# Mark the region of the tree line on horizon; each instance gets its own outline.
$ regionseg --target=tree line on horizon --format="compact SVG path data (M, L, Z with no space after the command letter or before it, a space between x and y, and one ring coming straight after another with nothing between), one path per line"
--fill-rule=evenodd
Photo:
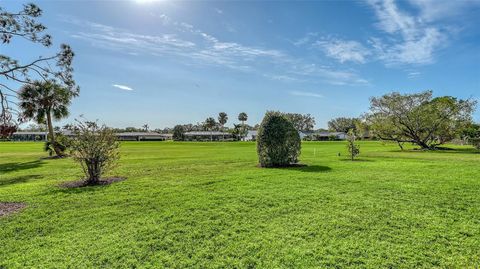
M44 148L57 157L65 157L67 147L73 159L80 164L86 176L86 184L99 184L103 172L114 166L119 157L119 145L113 133L119 130L85 120L65 127L76 135L72 138L67 138L57 133L61 128L55 128L53 122L67 117L72 100L79 95L80 90L73 77L72 61L75 54L67 44L61 44L59 53L49 56L41 56L28 63L23 63L6 55L0 55L0 78L21 84L17 89L0 82L0 139L7 139L17 130L20 123L32 120L41 126L46 126L48 140ZM476 109L477 101L470 99L463 100L452 96L433 97L433 91L425 91L417 93L405 94L394 92L377 97L371 97L369 111L357 118L333 118L328 124L330 130L348 133L348 148L352 161L359 152L355 137L367 137L397 143L402 150L405 143L414 144L425 150L439 149L442 145L455 139L460 139L469 143L480 149L480 125L473 122L473 113ZM217 117L208 117L203 123L180 125L159 131L173 132L175 139L181 140L185 131L204 130L212 132L216 130L231 132L237 137L243 137L249 129L258 129L257 150L260 166L267 167L289 165L298 161L301 146L299 132L311 132L315 125L315 118L309 114L287 113L267 111L261 125L247 126L248 115L244 112L240 113L237 118L241 123L231 128L224 127L229 118L225 112L220 112ZM0 6L0 40L3 45L9 45L13 38L22 38L32 43L47 47L52 46L52 37L44 32L47 28L36 20L42 15L42 10L34 4L26 4L20 12L6 12ZM140 130L149 131L149 124L144 124ZM128 127L125 131L137 131L138 129Z
M347 133L352 131L360 137L368 137L395 142L401 147L406 143L412 143L423 149L434 149L454 139L462 139L478 146L480 139L480 126L474 123L472 117L476 107L476 101L470 99L464 100L449 96L434 97L431 90L407 95L395 92L371 98L369 111L357 118L336 118L328 122L329 130ZM18 122L33 120L47 127L49 147L60 156L63 147L54 134L60 129L53 126L53 121L65 118L69 113L68 109L72 99L78 96L79 88L74 81L72 63L74 53L68 45L62 44L58 53L48 57L40 57L30 63L22 64L17 60L5 55L0 55L0 77L17 82L23 85L17 90L0 83L0 137L7 138L18 129ZM35 20L42 15L42 10L34 4L26 4L20 12L12 13L1 10L0 22L1 40L4 45L9 45L13 37L21 37L35 44L50 48L52 44L52 37L44 32L47 27ZM242 138L248 130L257 130L260 125L247 126L248 115L244 112L240 113L237 118L241 123L229 128L225 126L229 119L225 112L220 112L217 117L209 117L203 122L195 124L186 124L155 131L161 132L176 133L192 131L212 131L217 130L231 133ZM283 113L297 131L308 132L314 130L315 118L309 114ZM149 131L149 127L146 123L142 128L129 127L124 129L113 128L113 131ZM17 123L13 118L15 112L19 118Z

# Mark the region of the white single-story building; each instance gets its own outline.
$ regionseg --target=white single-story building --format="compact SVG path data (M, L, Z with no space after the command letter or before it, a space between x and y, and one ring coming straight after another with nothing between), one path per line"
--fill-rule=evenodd
M115 136L116 134L118 140L125 141L160 141L171 140L173 136L172 134L162 134L155 132L124 132L120 133L115 133Z
M19 131L13 133L10 139L14 141L46 141L47 139L47 134L49 133L42 131Z
M346 140L347 138L347 134L342 132L315 132L317 133L312 133L308 135L308 140L319 141L338 140Z
M184 134L186 142L187 141L218 141L231 140L233 139L233 135L231 133L215 131L190 131L192 132L187 132Z
M248 130L247 135L241 139L243 140L241 141L255 141L257 138L257 131L255 130Z
M120 133L115 133L115 136L117 136L117 139L121 141L160 141L171 140L173 135L171 134L162 134L154 132L124 132ZM47 141L48 132L38 132L21 131L13 133L11 140L18 141ZM69 131L62 131L61 134L68 136L72 136L72 133Z
M249 130L247 134L242 140L243 141L256 141L257 137L257 133L259 133L255 130ZM306 135L305 133L301 132L299 132L300 139L303 140Z

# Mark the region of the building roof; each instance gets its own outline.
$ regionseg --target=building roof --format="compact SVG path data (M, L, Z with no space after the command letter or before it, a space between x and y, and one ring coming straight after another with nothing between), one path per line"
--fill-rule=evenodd
M319 133L313 133L312 135L324 137L333 136L347 135L345 133L341 132L317 132Z
M231 134L226 132L212 131L214 132L206 131L193 131L191 132L186 132L185 135L188 136L216 136L229 135Z
M171 134L162 134L155 132L123 132L119 133L115 133L116 136L127 136L135 137L139 136L148 137L170 137L173 135Z
M123 132L119 133L115 133L116 136L128 136L135 137L139 136L148 137L171 137L174 135L172 134L162 134L154 132ZM38 132L24 131L21 131L13 133L13 135L46 135L49 133L47 132ZM65 135L72 135L72 132L63 130L61 133Z
M17 131L19 132L14 132L13 135L46 135L47 133L48 132L43 132L39 131L41 132L29 131Z

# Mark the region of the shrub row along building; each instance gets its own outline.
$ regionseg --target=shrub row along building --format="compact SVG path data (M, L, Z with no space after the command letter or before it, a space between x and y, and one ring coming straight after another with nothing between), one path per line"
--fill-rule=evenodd
M193 131L184 133L185 141L232 141L236 139L232 133L213 131ZM125 141L161 141L172 140L173 134L163 134L155 132L123 132L121 133L116 133L118 140ZM346 134L341 132L320 132L304 133L300 132L300 138L303 140L317 141L338 140L346 140ZM16 141L46 141L48 133L46 132L37 132L19 131L21 132L16 132L12 135L11 140ZM255 141L257 138L257 131L251 129L243 139L242 137L242 141ZM72 135L67 132L63 132L64 135L69 136Z
M154 132L124 132L122 133L116 133L118 140L125 141L163 141L172 139L172 134L162 134ZM47 141L48 132L29 132L19 131L21 132L16 132L12 135L11 140L16 141ZM63 135L67 136L71 136L71 133L67 132L62 132Z

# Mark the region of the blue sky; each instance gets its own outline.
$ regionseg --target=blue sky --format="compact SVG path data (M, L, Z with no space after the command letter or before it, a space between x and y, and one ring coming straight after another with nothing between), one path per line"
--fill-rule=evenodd
M62 43L70 44L76 53L74 64L76 80L81 87L81 96L74 100L68 122L82 114L88 119L96 119L116 127L137 126L147 123L153 128L161 128L180 123L196 123L225 110L230 117L229 125L236 121L239 112L246 112L252 125L260 121L266 110L278 110L286 112L311 113L316 119L318 128L325 127L330 118L342 116L358 116L368 110L369 98L393 91L412 92L430 89L437 95L451 95L463 98L480 98L480 1L448 1L420 0L398 1L310 1L306 2L266 1L145 1L40 1L36 3L45 11L42 20L54 38L54 49ZM7 46L2 46L2 53L24 60L35 58L50 51L18 40ZM7 10L18 10L22 1L0 1ZM475 112L475 119L480 121L480 112Z

